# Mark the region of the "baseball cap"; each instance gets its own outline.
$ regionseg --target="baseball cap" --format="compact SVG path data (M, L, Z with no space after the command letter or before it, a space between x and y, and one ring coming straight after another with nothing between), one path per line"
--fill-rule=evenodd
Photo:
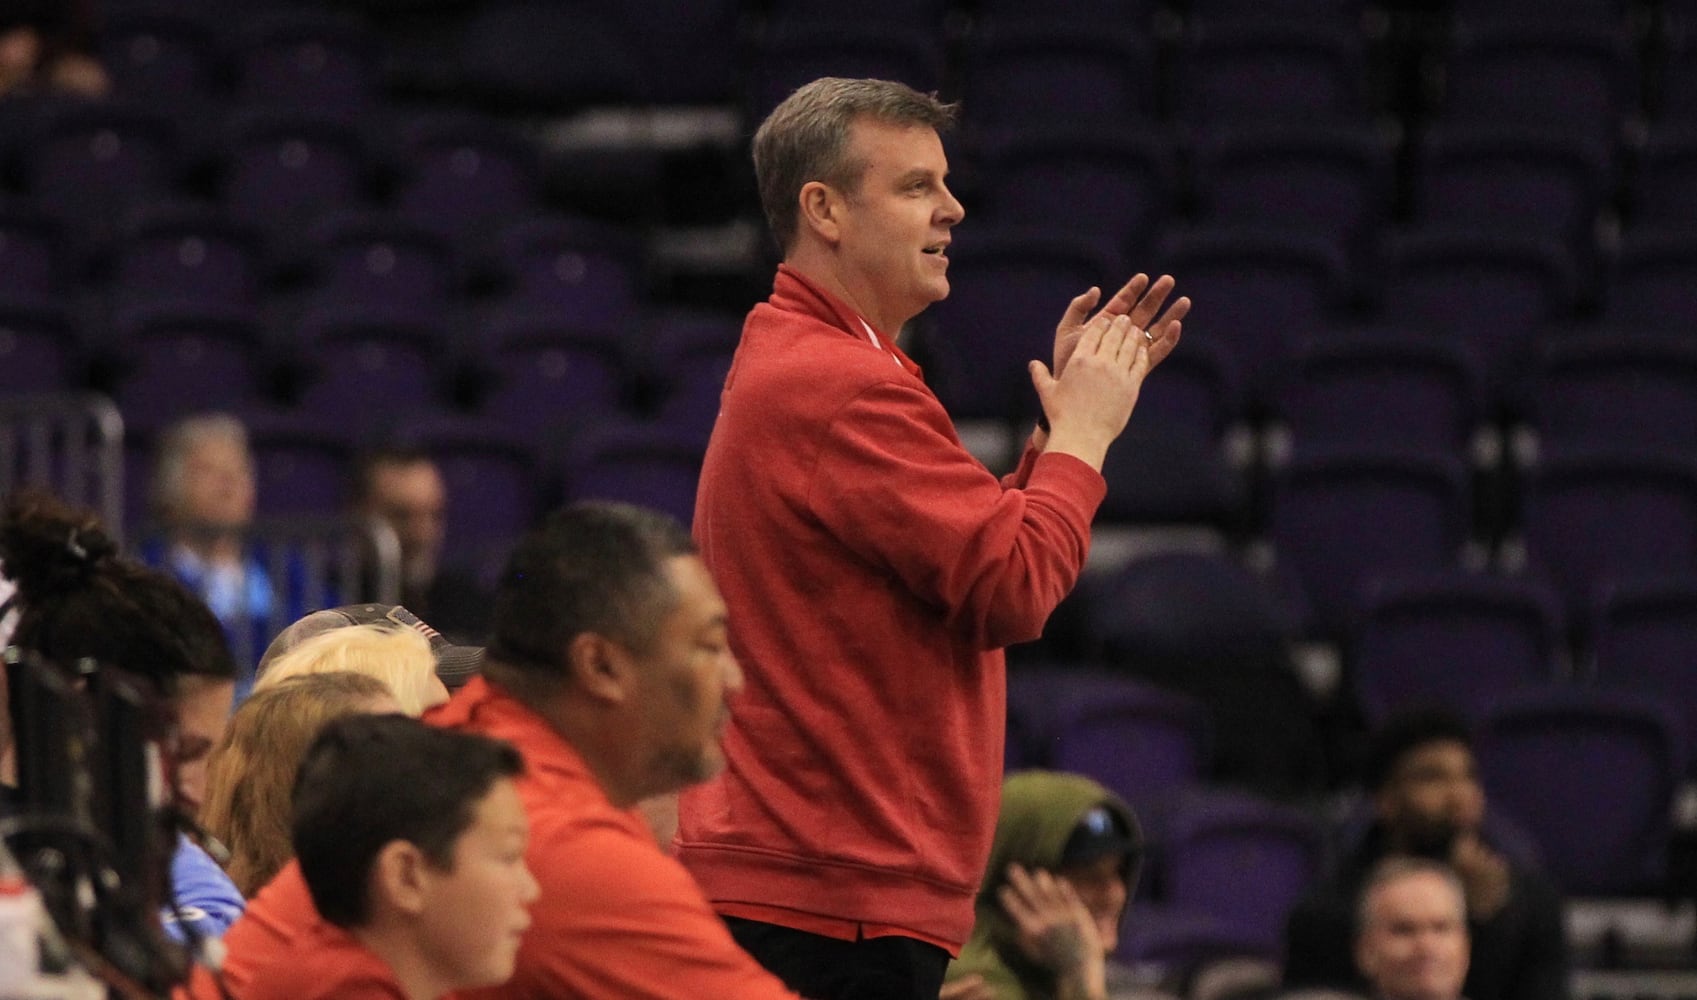
M307 639L334 629L353 625L390 624L412 629L425 635L430 642L436 662L436 674L450 690L459 688L480 672L484 656L484 647L454 644L403 606L383 604L354 604L310 613L283 629L270 644L258 663L256 674L262 676L270 662Z
M1085 812L1074 827L1063 849L1060 866L1065 867L1090 863L1107 856L1127 856L1141 854L1141 838L1133 836L1116 813L1105 805L1098 805Z

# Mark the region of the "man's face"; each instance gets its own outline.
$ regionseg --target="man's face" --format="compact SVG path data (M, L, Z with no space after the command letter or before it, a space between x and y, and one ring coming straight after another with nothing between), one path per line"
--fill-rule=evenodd
M949 293L947 247L952 226L962 220L964 209L946 187L947 161L937 132L927 127L902 127L861 118L851 125L847 154L850 160L866 166L855 189L839 193L843 199L838 250L844 266L845 284L858 305L875 323L886 325L889 333Z
M434 576L444 539L446 490L437 466L430 461L378 464L371 472L368 512L386 521L394 530L400 545L403 568L408 580L425 581Z
M511 977L522 936L530 922L528 908L541 892L524 859L529 836L526 815L513 781L506 779L497 781L476 807L474 822L455 840L451 870L431 870L431 882L420 916L424 950L438 964L437 980L458 989L498 984Z
M728 645L726 607L703 562L695 555L672 557L664 569L676 597L675 605L662 621L650 649L637 656L640 688L637 695L643 716L647 763L644 770L649 786L642 794L654 795L704 781L716 775L725 765L721 743L729 716L727 696L741 689L742 675Z
M1123 871L1125 860L1121 855L1111 854L1091 862L1057 868L1054 873L1071 885L1093 917L1105 952L1110 953L1117 947L1120 922L1128 900L1127 888Z
M1377 798L1378 815L1392 835L1409 852L1443 858L1447 856L1457 833L1477 831L1484 815L1485 798L1472 752L1464 743L1443 740L1418 746L1404 754Z
M1369 899L1357 948L1357 964L1375 988L1375 995L1390 1000L1456 1000L1460 995L1469 962L1469 944L1463 899L1455 887L1436 873L1417 871L1377 887Z
M222 436L212 436L202 440L189 450L184 462L182 486L182 508L176 515L185 520L223 528L241 528L250 523L254 515L256 486L250 455L238 440Z
M179 680L180 689L175 702L177 721L177 740L171 763L180 802L192 814L197 813L203 802L206 789L208 756L224 734L232 708L234 689L233 681L194 677L185 677Z

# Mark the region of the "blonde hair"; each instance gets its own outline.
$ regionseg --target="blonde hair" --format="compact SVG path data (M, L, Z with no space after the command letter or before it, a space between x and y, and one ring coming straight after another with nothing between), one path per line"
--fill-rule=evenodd
M271 661L255 685L255 690L264 690L290 677L335 671L352 671L377 678L386 684L404 713L417 718L428 707L440 702L445 688L435 674L436 661L429 641L422 633L409 628L379 623L335 628L305 640Z
M291 796L297 770L308 746L323 726L333 719L370 710L374 703L393 696L381 679L349 671L335 671L283 679L250 696L234 713L225 733L208 758L207 790L200 817L203 827L231 851L226 871L244 897L253 896L294 855L290 840Z

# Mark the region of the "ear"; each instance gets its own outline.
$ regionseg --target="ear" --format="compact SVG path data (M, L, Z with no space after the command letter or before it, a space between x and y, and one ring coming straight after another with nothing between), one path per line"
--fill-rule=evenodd
M810 181L803 186L799 194L799 224L802 229L810 231L826 244L834 247L841 241L841 212L842 200L836 191L822 181Z
M1369 981L1376 979L1376 965L1369 950L1365 945L1365 935L1358 935L1353 945L1355 964L1361 975Z
M411 915L422 913L428 902L432 871L423 853L416 845L404 840L394 840L384 845L374 860L369 878L373 913L381 909L392 909Z
M615 704L624 702L631 694L634 677L630 655L621 644L596 633L584 632L574 637L568 646L567 660L574 683L583 691L596 699Z

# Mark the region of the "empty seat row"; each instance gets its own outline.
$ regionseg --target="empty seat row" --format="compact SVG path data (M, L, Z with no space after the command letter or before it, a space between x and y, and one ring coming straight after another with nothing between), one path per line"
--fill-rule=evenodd
M1195 700L1104 670L1048 669L1015 671L1010 677L1010 738L1036 717L1051 727L1045 753L1024 765L1062 767L1095 777L1134 804L1149 830L1153 873L1144 893L1176 911L1189 909L1225 922L1240 946L1265 949L1276 959L1288 910L1312 882L1324 859L1321 824L1310 814L1239 792L1200 791L1195 783L1198 763L1207 768L1207 711ZM1528 836L1560 888L1573 895L1655 893L1667 889L1672 802L1690 762L1683 721L1653 694L1544 683L1526 685L1483 706L1474 718L1476 758L1493 813ZM1606 808L1588 825L1563 821L1573 810Z

